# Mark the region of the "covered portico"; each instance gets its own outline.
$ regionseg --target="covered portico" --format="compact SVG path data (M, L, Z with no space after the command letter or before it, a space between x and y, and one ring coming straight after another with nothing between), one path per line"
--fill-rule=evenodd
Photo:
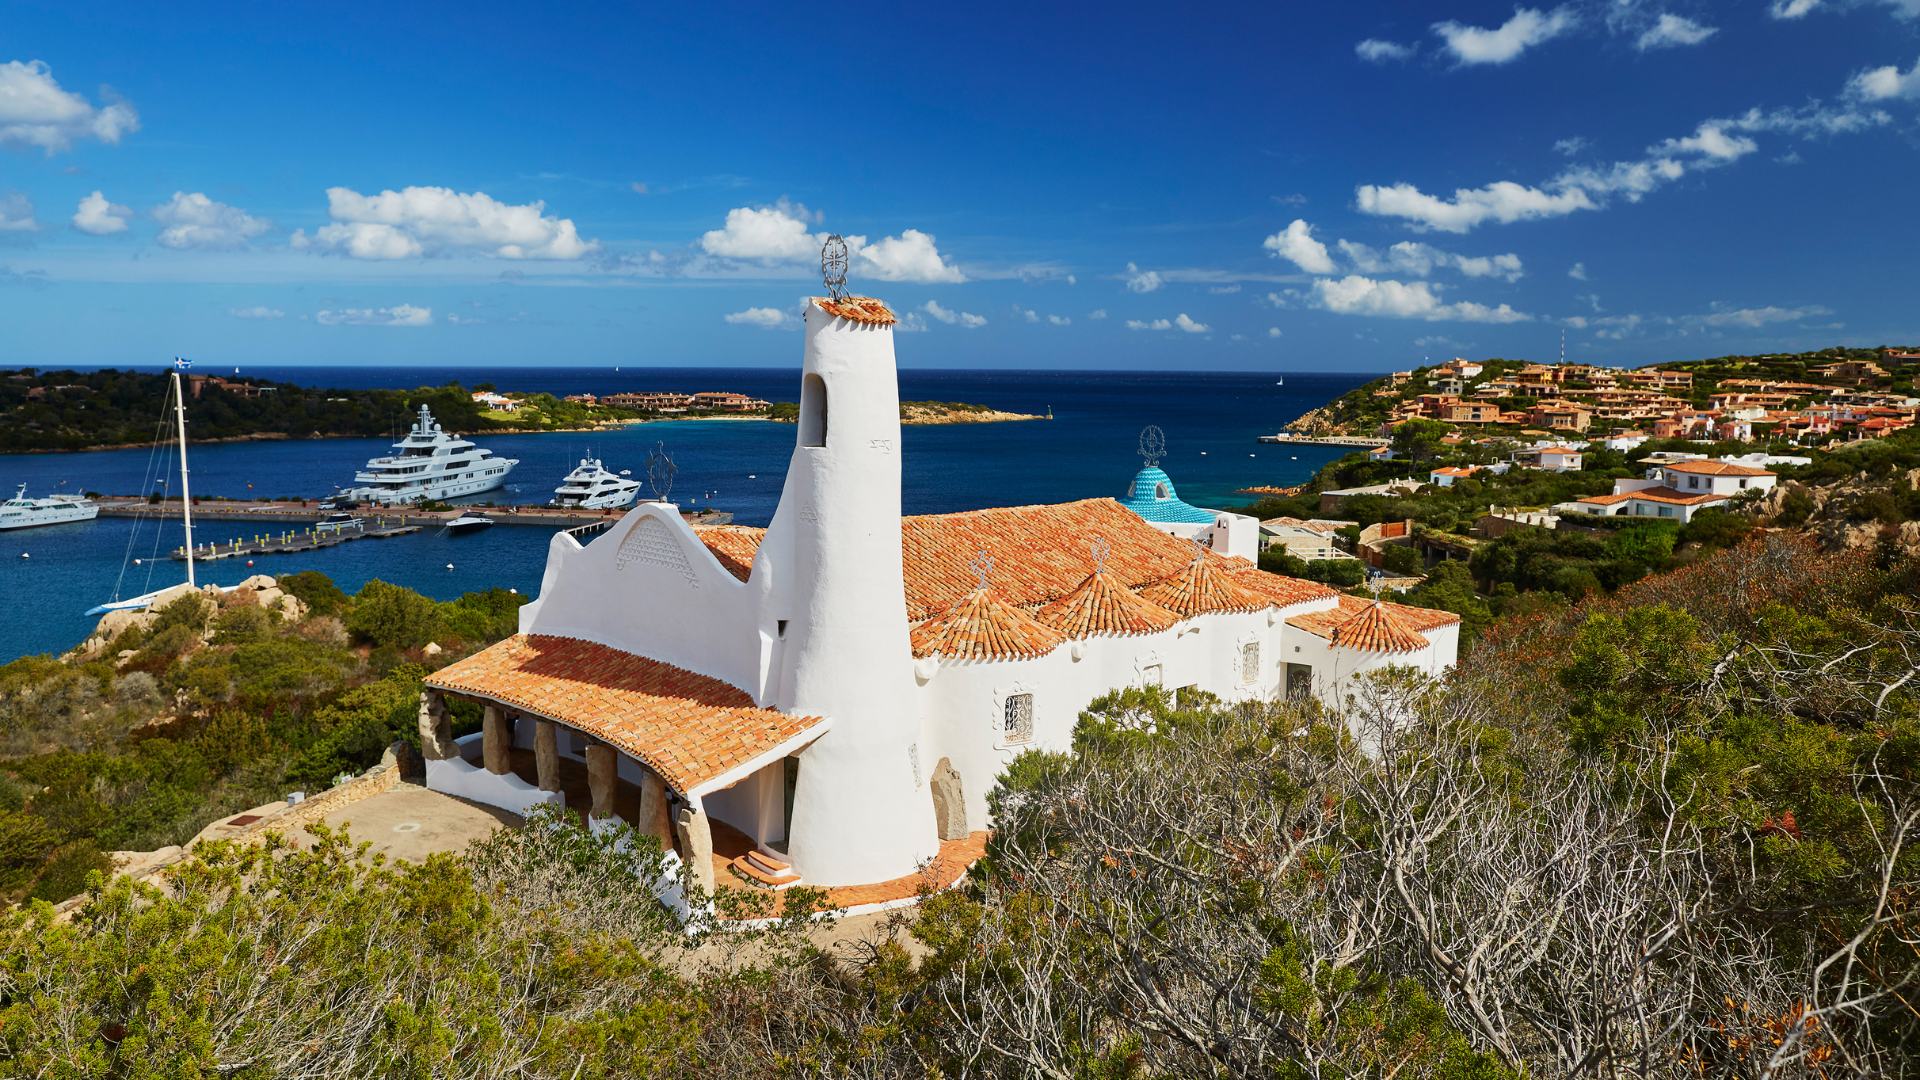
M523 814L542 803L570 806L594 828L620 820L653 837L687 864L693 882L708 892L727 882L715 869L726 861L756 884L777 888L800 880L775 852L785 837L785 794L790 788L793 756L829 727L823 718L793 716L759 707L739 688L654 660L578 639L520 634L429 676L423 696L419 723L428 787ZM483 709L482 732L455 741L446 715L449 696L477 701Z

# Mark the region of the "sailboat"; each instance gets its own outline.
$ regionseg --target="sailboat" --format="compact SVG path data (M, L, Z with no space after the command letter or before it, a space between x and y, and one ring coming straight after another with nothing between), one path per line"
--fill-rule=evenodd
M191 500L188 482L187 442L181 374L191 368L191 362L184 358L176 358L170 373L170 390L173 399L180 464L181 495L187 587L196 588ZM93 616L115 611L143 610L152 606L160 595L176 588L172 586L127 599L114 599L89 609L83 614Z

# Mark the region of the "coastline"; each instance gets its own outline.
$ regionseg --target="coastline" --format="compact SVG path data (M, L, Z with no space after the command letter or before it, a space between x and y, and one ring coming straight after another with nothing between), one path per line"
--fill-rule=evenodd
M598 432L654 423L716 420L777 422L767 416L678 416L626 419L596 425L559 428L510 428L452 432L464 437L512 436ZM261 442L315 441L341 439L380 439L384 437L352 433L312 433L304 435L293 435L282 432L264 432L251 434L193 439L193 445L206 445ZM130 443L97 444L80 447L54 447L0 452L0 457L85 453L148 448L148 442Z

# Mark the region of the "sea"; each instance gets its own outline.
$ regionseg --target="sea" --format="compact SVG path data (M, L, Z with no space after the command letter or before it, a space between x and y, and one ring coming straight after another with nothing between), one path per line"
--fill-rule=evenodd
M1251 501L1236 488L1299 483L1347 449L1263 444L1255 439L1372 378L1368 373L1322 373L904 370L899 374L901 399L964 402L1054 417L1047 421L905 427L903 431L903 510L919 514L1121 495L1138 467L1141 430L1155 424L1165 433L1165 467L1183 499L1200 506L1231 507ZM505 490L481 497L498 502L545 503L564 475L586 456L645 478L648 452L662 447L677 466L669 496L684 507L727 511L740 524L765 525L773 515L796 434L793 425L756 420L670 420L598 432L481 436L474 441L518 463ZM95 621L81 614L93 605L178 583L185 568L167 554L181 542L182 524L102 516L95 521L0 532L0 661L71 648L90 632ZM357 541L318 551L198 564L200 583L234 584L252 574L320 570L351 592L373 578L401 584L442 600L491 586L537 592L552 529L501 525L458 537L430 530L390 539ZM798 400L795 368L478 368L260 365L241 368L244 377L342 389L492 384L502 393L730 390L773 401ZM389 452L389 440L357 438L190 444L191 488L195 497L321 498L346 485L365 460ZM30 495L66 492L145 494L158 463L151 448L0 456L0 497L24 483ZM266 531L247 522L197 521L195 541L226 541ZM395 416L395 435L403 434L411 417Z

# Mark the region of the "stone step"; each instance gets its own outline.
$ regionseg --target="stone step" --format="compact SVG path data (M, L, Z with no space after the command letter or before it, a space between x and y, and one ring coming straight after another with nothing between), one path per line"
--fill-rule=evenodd
M762 868L777 875L791 871L791 864L769 853L757 849L747 852L746 858L752 861Z
M801 880L798 875L789 871L777 873L763 869L747 857L733 859L729 864L729 869L739 878L756 887L778 890L800 884Z

